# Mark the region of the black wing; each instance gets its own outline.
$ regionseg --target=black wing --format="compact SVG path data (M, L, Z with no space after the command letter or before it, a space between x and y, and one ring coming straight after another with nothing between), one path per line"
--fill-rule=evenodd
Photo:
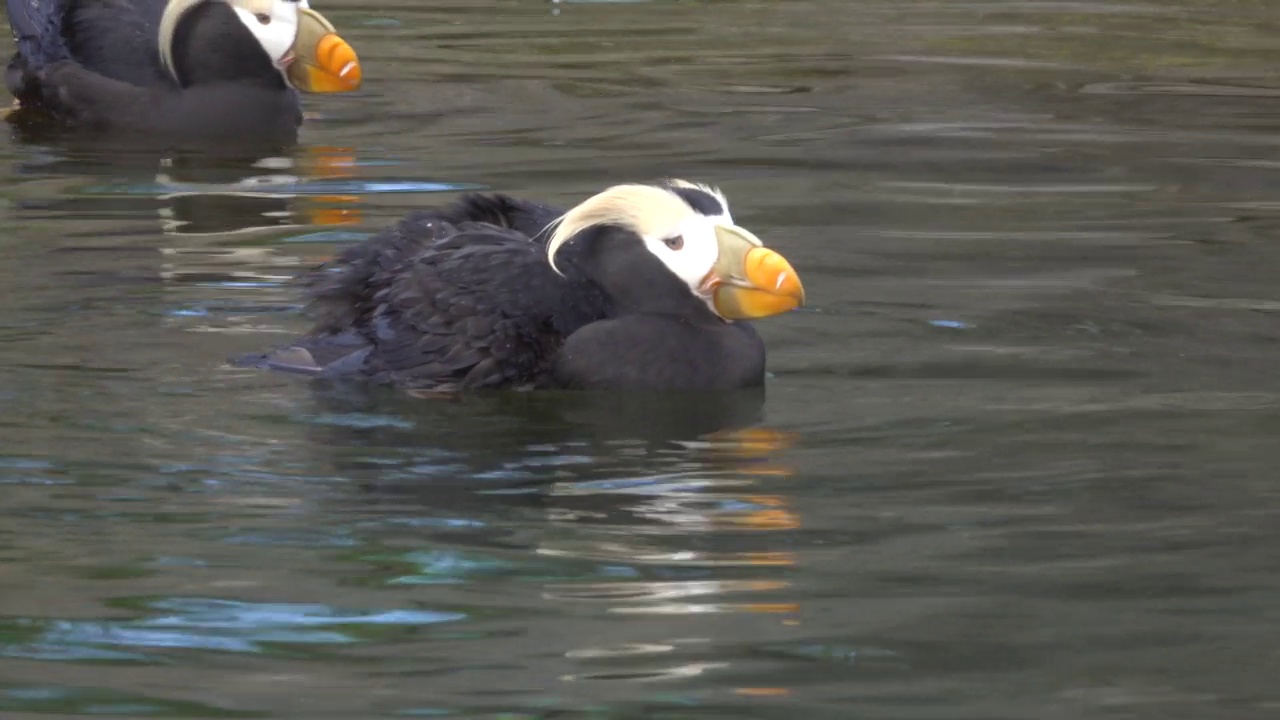
M18 48L6 70L6 87L21 103L40 105L56 113L71 115L81 100L96 101L117 99L121 107L146 103L146 97L132 89L172 83L159 63L157 38L159 22L166 0L7 0L9 21Z
M27 72L36 73L56 63L71 60L90 71L119 81L142 86L170 82L159 62L158 49L159 22L167 0L6 0L10 26L17 46L15 62L21 62Z
M464 196L452 205L443 209L424 213L451 224L472 223L482 223L510 229L544 244L547 238L544 232L564 211L546 205L520 200L501 194L470 194Z
M87 70L114 80L139 86L173 85L172 81L160 65L158 43L159 25L167 0L70 0L70 11L67 15L65 34L70 45L70 56Z
M266 355L258 364L328 376L364 376L404 386L437 389L528 386L548 375L552 360L569 333L605 314L605 300L593 283L572 274L564 278L553 271L545 259L545 246L526 231L543 228L559 214L553 210L500 196L470 196L443 210L416 213L389 229L350 249L311 278L311 310L317 317L316 327L304 340Z

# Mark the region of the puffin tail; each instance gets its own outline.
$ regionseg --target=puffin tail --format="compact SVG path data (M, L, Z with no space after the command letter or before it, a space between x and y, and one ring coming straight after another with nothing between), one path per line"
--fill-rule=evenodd
M73 58L62 31L67 12L67 0L6 0L7 17L17 49L5 68L5 85L20 105L39 104L41 96L39 74L45 68L58 62Z

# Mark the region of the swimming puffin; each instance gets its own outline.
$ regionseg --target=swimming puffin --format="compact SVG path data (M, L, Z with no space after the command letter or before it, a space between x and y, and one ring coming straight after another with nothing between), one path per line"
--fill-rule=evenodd
M482 388L616 390L732 390L762 386L765 375L765 347L748 320L790 311L805 302L801 280L786 259L733 222L725 195L715 188L674 179L657 184L623 184L608 188L565 212L498 194L471 194L442 209L414 212L398 223L351 247L304 279L316 324L306 336L281 348L236 359L235 365L263 367L332 379L363 378L416 391L458 391Z
M298 91L317 93L346 92L361 85L361 68L354 50L306 0L7 0L8 16L18 48L6 69L6 83L20 110L35 109L74 129L162 141L188 137L212 142L263 141L280 144L293 143L302 118Z

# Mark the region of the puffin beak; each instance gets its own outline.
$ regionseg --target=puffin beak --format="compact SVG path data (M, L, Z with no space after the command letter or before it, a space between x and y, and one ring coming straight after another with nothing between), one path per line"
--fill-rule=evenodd
M352 47L337 34L333 26L320 14L307 8L299 8L298 31L293 45L284 60L286 77L298 91L314 93L331 93L346 92L358 89L362 81L362 71L357 57Z
M728 320L762 318L792 310L804 304L804 290L797 274L787 260L775 251L764 247L760 240L746 230L736 226L721 225L715 228L719 252L716 264L701 284L702 293L711 295L714 309L722 317Z

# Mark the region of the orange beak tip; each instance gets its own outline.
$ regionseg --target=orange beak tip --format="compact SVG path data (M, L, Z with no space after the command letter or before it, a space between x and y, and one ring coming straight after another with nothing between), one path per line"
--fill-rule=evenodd
M765 247L748 235L731 228L721 228L720 242L726 243L730 253L722 258L734 266L711 271L703 282L699 290L710 295L712 307L718 315L727 320L758 319L795 310L805 303L805 293L798 274L786 259L774 250ZM751 247L740 255L744 240Z
M339 81L344 83L348 86L350 90L357 90L362 84L362 70L357 58L356 60L353 55L352 59L343 64L337 71L336 76Z
M759 291L776 296L780 301L785 299L792 303L790 309L804 305L805 293L798 274L786 259L780 254L768 248L758 247L752 249L745 259L745 273L747 278Z
M306 77L304 83L306 91L321 93L337 93L354 91L361 87L363 78L361 65L353 48L334 32L321 37L315 48L314 57L305 69Z

